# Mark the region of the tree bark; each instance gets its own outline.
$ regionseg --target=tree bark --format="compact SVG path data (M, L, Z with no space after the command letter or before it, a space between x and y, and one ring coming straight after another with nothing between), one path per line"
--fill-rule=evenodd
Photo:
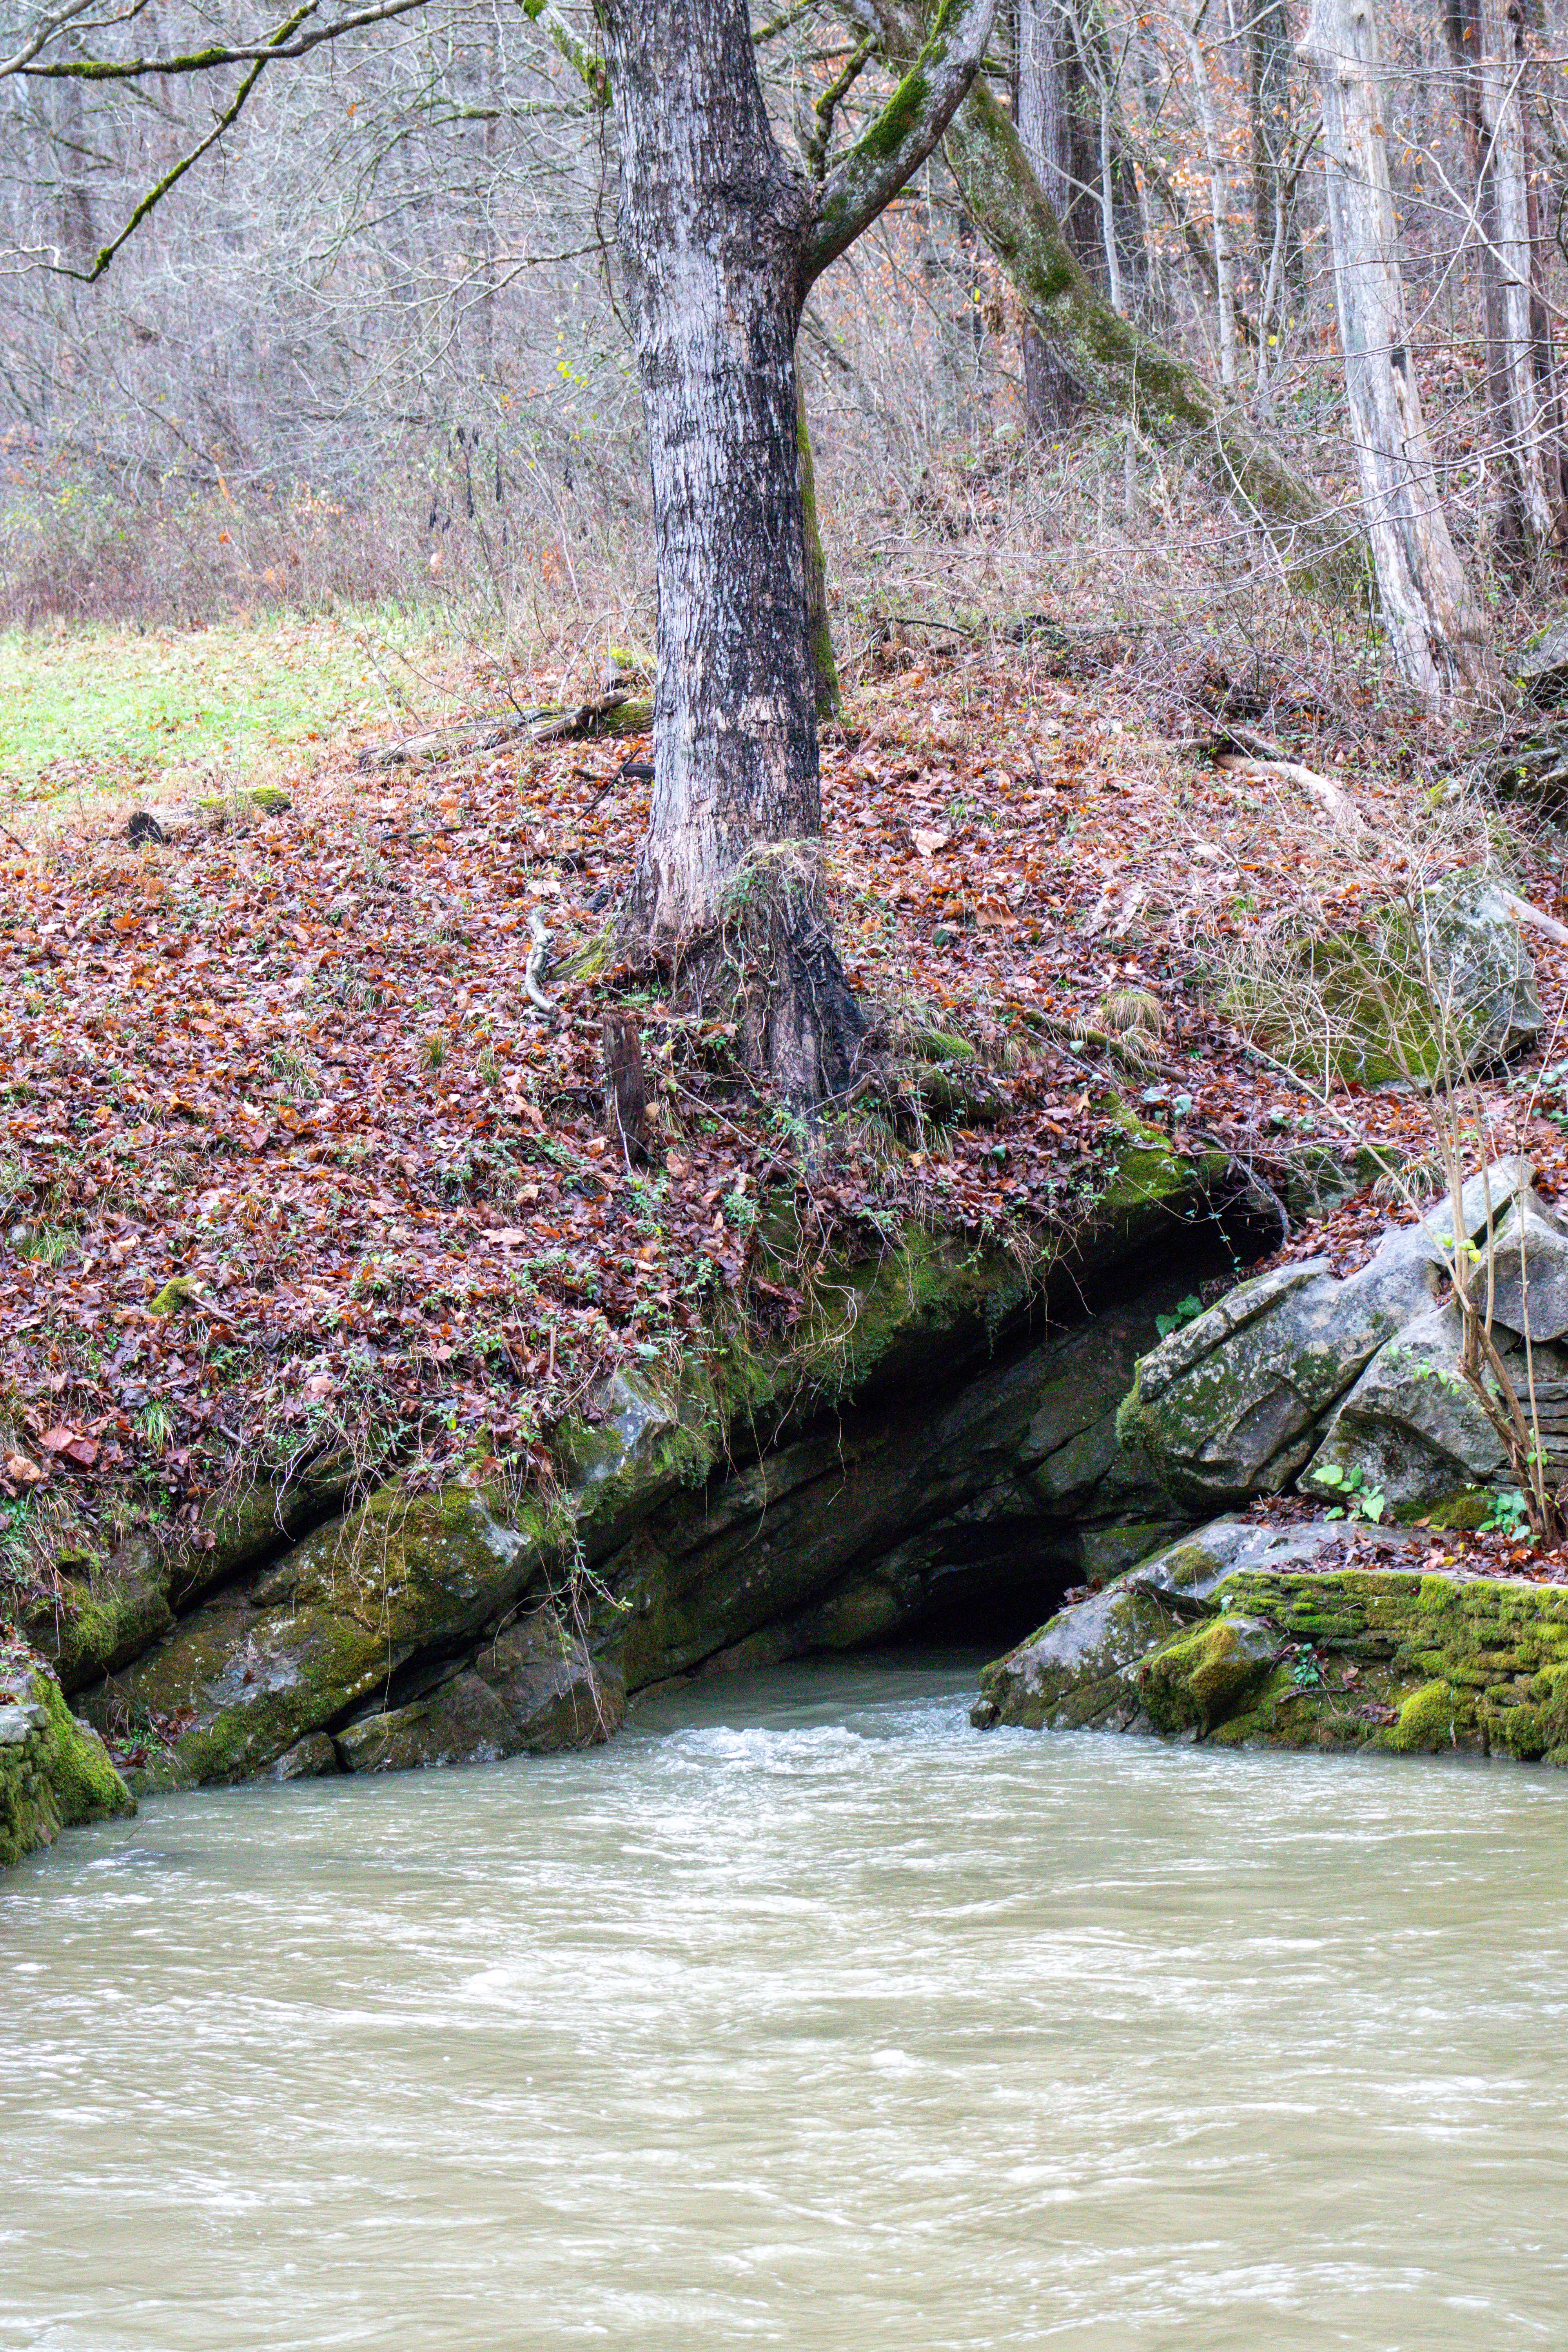
M603 15L620 160L618 225L649 446L659 604L652 807L624 927L707 1003L722 995L747 1058L803 1108L842 1092L851 1081L863 1024L834 948L821 867L816 688L807 630L807 580L795 342L805 297L816 276L849 245L931 152L973 76L990 30L994 0L943 0L926 44L888 105L819 190L788 166L773 135L758 79L747 0L608 0Z
M1495 446L1503 457L1502 541L1531 552L1568 539L1555 366L1548 314L1540 296L1537 230L1530 184L1529 122L1531 79L1527 28L1520 0L1448 0L1445 24L1457 73L1473 184L1487 325L1489 392Z
M797 359L797 435L803 519L807 643L813 675L816 711L819 720L838 718L842 709L842 693L834 645L827 593L826 564L820 535L813 450Z
M1317 69L1322 106L1327 211L1348 396L1364 515L1385 626L1403 676L1431 706L1496 688L1498 672L1488 645L1485 619L1451 541L1440 504L1410 351L1384 131L1377 28L1370 0L1314 0L1300 54Z
M1205 164L1208 172L1220 381L1226 391L1234 392L1237 383L1237 320L1229 215L1229 182L1220 141L1206 54L1195 30L1181 20L1179 26L1193 76L1194 105L1204 142Z

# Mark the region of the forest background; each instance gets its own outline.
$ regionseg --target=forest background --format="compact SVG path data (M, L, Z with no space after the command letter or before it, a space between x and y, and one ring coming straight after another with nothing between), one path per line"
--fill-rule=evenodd
M541 15L592 36L590 13L435 3L331 40L260 78L239 116L104 264L137 208L213 131L242 69L113 83L15 73L0 81L0 618L16 626L88 619L150 626L394 604L431 614L487 659L595 675L609 646L651 643L651 551L641 418L614 252L615 162L608 118ZM1116 414L1028 319L940 152L812 294L799 345L837 618L848 660L896 614L1002 628L1026 615L1275 638L1294 598L1245 498L1217 499L1212 455L1171 446L1151 391ZM1289 0L1131 9L1117 0L1026 0L998 16L987 61L1076 256L1104 301L1223 388L1358 537L1362 516L1326 220L1319 92ZM1560 382L1568 109L1563 33L1551 7L1388 0L1381 12L1383 112L1415 376L1424 400L1441 513L1505 651L1553 609L1563 520ZM813 4L758 13L757 47L776 121L806 163L862 123L892 86L870 18ZM1489 43L1521 129L1542 507L1523 498L1500 309L1497 128L1484 121L1476 61ZM79 17L56 34L44 62L241 40L245 11L137 10L135 43ZM1379 670L1376 631L1336 635L1335 660Z

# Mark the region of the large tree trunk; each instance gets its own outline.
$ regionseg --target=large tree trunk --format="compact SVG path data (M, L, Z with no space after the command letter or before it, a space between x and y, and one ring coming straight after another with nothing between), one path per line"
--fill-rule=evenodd
M1377 28L1370 0L1315 0L1300 52L1318 72L1322 106L1327 210L1352 435L1384 623L1403 676L1432 706L1493 688L1498 674L1488 646L1485 619L1452 544L1440 504L1411 355L1384 135Z
M859 1020L833 950L823 903L815 683L805 629L806 583L795 344L804 291L801 263L815 211L813 192L788 170L765 116L744 0L699 0L652 7L626 0L608 12L610 76L621 151L619 240L628 274L653 483L659 594L653 803L630 911L656 957L687 969L700 989L726 967L772 963L764 986L739 1007L751 1055L796 1100L844 1084ZM741 942L727 958L726 932Z
M943 0L924 48L892 100L820 189L790 170L774 141L760 87L746 0L606 0L603 17L620 157L619 231L650 453L659 605L652 809L624 927L698 998L736 1019L742 1054L804 1108L847 1087L864 1025L834 948L821 867L816 682L807 630L807 577L795 335L812 279L850 244L931 151L969 85L990 30L994 0Z
M1568 537L1552 340L1538 284L1537 239L1530 184L1529 118L1532 68L1521 0L1447 0L1446 26L1456 68L1474 189L1487 323L1489 403L1495 446L1504 459L1498 477L1504 487L1500 536L1505 543L1531 551Z

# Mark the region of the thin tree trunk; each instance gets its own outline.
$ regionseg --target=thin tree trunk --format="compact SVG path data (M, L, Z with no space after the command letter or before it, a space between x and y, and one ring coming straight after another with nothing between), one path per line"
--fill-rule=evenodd
M1410 352L1384 132L1377 29L1369 0L1315 0L1300 53L1317 69L1322 103L1328 222L1351 415L1364 513L1385 625L1403 676L1431 705L1495 688L1498 670L1488 646L1485 619L1452 544L1442 510Z
M832 635L825 556L820 535L814 459L805 401L804 385L796 362L797 435L802 503L808 653L812 667L816 709L818 719L837 719L842 709L842 692Z
M1553 356L1545 308L1540 300L1528 139L1531 64L1523 15L1517 0L1448 0L1445 23L1457 72L1472 175L1487 323L1489 393L1495 445L1503 456L1504 502L1501 538L1531 550L1563 541L1568 530L1563 498Z
M1226 391L1234 391L1237 382L1237 323L1229 217L1229 183L1220 142L1206 55L1195 29L1183 22L1180 28L1194 78L1194 98L1203 140L1209 183L1220 380Z
M1062 0L1018 0L1015 116L1020 143L1079 261L1088 263L1075 227L1079 215L1074 173L1073 118L1081 81L1076 45ZM1083 405L1083 391L1047 337L1031 319L1022 331L1026 428L1037 437L1047 437L1069 425Z
M1299 284L1302 267L1301 245L1294 216L1294 181L1286 194L1286 157L1295 145L1291 115L1289 32L1285 0L1256 0L1248 29L1247 50L1254 225L1260 270L1278 276L1279 301L1287 284ZM1259 312L1259 342L1265 347L1275 316L1265 299ZM1280 247L1278 272L1273 268L1276 244Z

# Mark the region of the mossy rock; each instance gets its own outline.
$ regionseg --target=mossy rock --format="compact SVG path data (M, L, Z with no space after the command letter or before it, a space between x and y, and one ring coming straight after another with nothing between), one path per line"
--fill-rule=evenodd
M22 1643L0 1643L0 1867L12 1865L27 1853L52 1843L62 1828L135 1811L134 1800L94 1730L74 1718L57 1681L42 1660Z
M146 1653L174 1624L175 1613L201 1595L246 1573L307 1531L340 1503L350 1474L347 1462L324 1462L282 1487L262 1481L206 1503L195 1528L164 1538L151 1533L132 1537L105 1560L85 1560L62 1576L58 1597L30 1608L21 1628L29 1643L47 1659L67 1691L71 1693Z
M1531 1760L1568 1753L1568 1591L1514 1580L1460 1579L1427 1573L1347 1570L1310 1575L1239 1572L1222 1582L1211 1598L1229 1614L1265 1624L1280 1646L1312 1663L1305 1676L1281 1667L1260 1687L1237 1696L1206 1728L1226 1744L1367 1749L1398 1754L1467 1751ZM1169 1671L1160 1659L1178 1647L1180 1637L1146 1659L1142 1673L1153 1679Z
M1325 1049L1334 1076L1370 1087L1406 1081L1425 1087L1505 1059L1538 1036L1542 1024L1532 968L1500 881L1483 870L1468 869L1451 874L1428 890L1417 908L1390 907L1367 932L1300 941L1297 979L1283 985L1295 1018L1276 1018L1268 1004L1239 1006L1282 1058L1305 1075L1321 1079Z
M1261 1621L1228 1613L1166 1641L1140 1668L1138 1690L1152 1725L1160 1732L1206 1731L1238 1711L1270 1674L1279 1638Z
M474 1636L517 1601L562 1549L566 1532L560 1513L542 1505L528 1505L504 1524L472 1488L417 1496L391 1486L297 1546L245 1590L211 1600L180 1622L169 1637L126 1671L91 1692L86 1703L93 1719L110 1734L127 1719L172 1731L154 1745L144 1770L148 1786L237 1780L260 1772L308 1734L334 1727L416 1654Z

